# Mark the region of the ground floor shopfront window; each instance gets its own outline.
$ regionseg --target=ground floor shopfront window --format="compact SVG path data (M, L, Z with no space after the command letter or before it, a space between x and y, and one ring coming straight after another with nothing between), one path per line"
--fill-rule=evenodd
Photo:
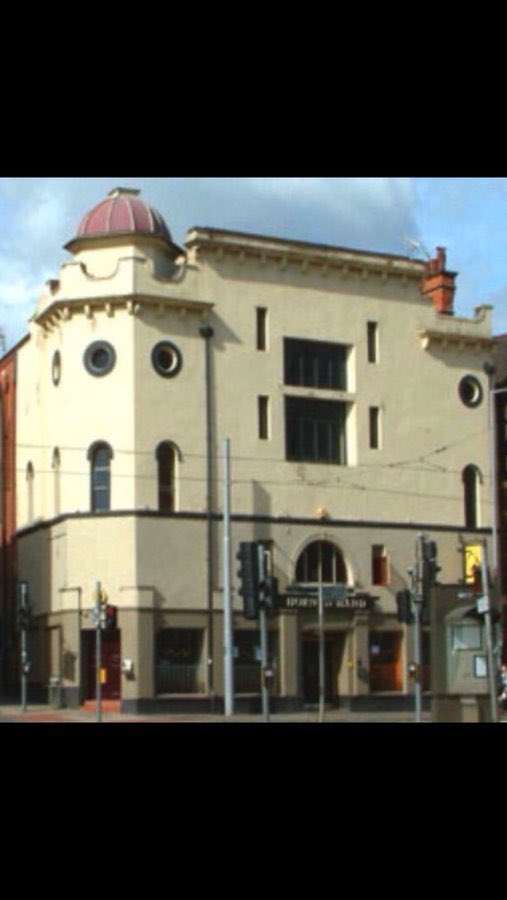
M250 630L235 630L234 635L234 690L236 694L252 694L261 692L261 643L259 631ZM275 677L274 685L276 690L277 682L278 632L268 632L268 666L274 669Z
M204 633L203 629L177 628L167 628L159 631L156 636L156 651L155 672L156 694L182 694L205 693L206 687L206 681L205 662L203 657Z

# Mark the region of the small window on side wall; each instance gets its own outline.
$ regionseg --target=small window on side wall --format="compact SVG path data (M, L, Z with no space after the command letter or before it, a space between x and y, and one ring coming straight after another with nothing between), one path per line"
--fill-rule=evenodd
M256 307L256 349L262 351L266 351L268 348L267 319L267 309L262 307Z
M378 363L378 326L376 322L370 321L367 324L367 357L369 363Z
M372 545L372 584L379 586L387 586L389 583L389 559L384 545Z
M158 487L158 510L172 513L176 507L175 499L176 485L176 463L177 453L175 445L169 441L165 441L158 445L156 452L156 457L158 465L157 481Z
M464 493L464 503L465 527L469 529L474 529L479 527L479 486L482 479L481 474L478 468L472 464L465 467L462 474Z
M88 454L90 465L91 512L102 512L110 510L111 498L111 460L113 456L113 452L110 446L104 442L97 442L90 447Z

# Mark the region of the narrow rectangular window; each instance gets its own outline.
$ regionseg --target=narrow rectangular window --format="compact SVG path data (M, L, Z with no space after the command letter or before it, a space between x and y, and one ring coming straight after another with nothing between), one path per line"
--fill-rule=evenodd
M269 437L269 397L265 396L258 396L258 435L259 439L267 440Z
M372 585L383 585L385 586L389 584L389 561L384 545L372 545Z
M378 327L376 322L369 321L367 324L367 343L368 363L378 363Z
M369 407L369 441L370 449L380 449L380 409L377 407Z
M267 308L256 307L256 345L258 350L265 351L267 350Z

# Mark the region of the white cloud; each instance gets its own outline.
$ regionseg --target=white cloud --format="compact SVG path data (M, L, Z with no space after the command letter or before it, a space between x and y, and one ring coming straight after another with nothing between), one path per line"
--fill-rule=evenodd
M493 295L498 309L507 308L507 298L501 288L507 281L507 264L504 272L503 224L507 210L507 179L316 178L126 178L0 178L0 315L17 334L23 331L48 278L58 276L60 264L69 258L62 246L75 235L81 217L118 185L140 188L143 197L164 216L176 242L182 244L189 227L200 225L403 255L409 253L403 237L420 238L432 254L437 245L448 246L448 267L459 271L456 305L461 314L471 314L472 306ZM495 221L498 202L501 215Z

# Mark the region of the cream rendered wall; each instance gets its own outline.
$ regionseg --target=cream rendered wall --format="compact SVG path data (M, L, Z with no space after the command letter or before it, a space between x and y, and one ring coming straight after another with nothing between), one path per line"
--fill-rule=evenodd
M97 440L108 442L115 453L111 463L112 481L112 509L132 509L135 503L134 478L135 471L134 442L134 412L131 401L133 390L133 317L123 308L109 316L103 311L95 311L91 317L77 312L47 335L35 328L32 340L21 349L18 382L18 451L17 506L19 527L28 524L27 505L26 460L33 458L37 486L34 518L52 518L55 514L53 451L57 446L60 451L60 513L90 510L90 462L86 456L90 447ZM117 356L114 369L107 376L95 377L86 370L82 359L86 349L95 340L108 340L115 348ZM51 371L53 355L57 349L61 355L61 379L58 387L53 384Z
M135 420L136 508L157 510L158 506L156 449L161 441L171 441L178 447L182 458L176 462L176 510L204 511L206 507L206 409L204 340L198 333L202 323L200 317L191 312L183 315L178 310L166 308L159 312L143 306L135 321L134 338L135 373L133 396L133 409ZM183 360L181 371L174 377L162 377L154 369L151 362L151 353L156 344L167 339L180 349Z
M481 351L424 349L418 332L428 329L489 336L487 316L474 322L438 317L430 303L420 297L419 282L307 272L289 262L285 269L228 256L213 265L203 258L173 279L153 277L165 267L159 255L156 267L141 258L146 247L125 245L78 252L75 262L61 268L60 288L39 303L38 315L53 301L68 302L68 317L53 321L46 333L34 322L31 341L21 347L18 371L18 526L29 525L26 465L31 460L35 471L33 520L55 516L53 448L61 448L60 513L90 510L90 467L86 451L96 439L112 445L112 510L157 509L155 446L164 439L179 446L177 509L202 515L199 519L124 516L80 518L22 537L20 571L41 571L40 609L75 609L76 597L61 588L81 586L83 605L92 606L95 581L100 580L119 609L123 653L138 662L152 642L148 613L155 609L202 610L206 608L206 466L205 343L198 330L204 324L212 324L213 417L217 510L222 502L219 464L223 437L232 439L232 512L285 518L284 522L233 523L232 552L240 540L271 538L275 544L275 571L283 587L293 576L298 555L310 541L323 537L339 544L345 557L350 584L379 595L381 611L394 612L396 591L407 584L407 566L413 561L417 527L424 523L449 527L428 535L438 541L443 582L461 578L462 566L456 532L464 524L462 469L471 462L484 473L480 524L490 525L488 489L487 403L469 410L460 401L456 390L463 374L474 373L487 391ZM285 461L284 395L344 399L349 405L347 467ZM340 342L350 346L348 391L342 392L288 388L283 384L283 340L285 336ZM112 342L117 354L115 370L103 377L92 377L82 363L87 345L100 338ZM183 368L175 378L162 378L153 371L150 357L153 346L163 338L175 342L183 354ZM371 544L385 544L391 560L390 588L372 588L371 579ZM382 447L376 451L368 448L368 407L379 406L382 411ZM270 396L271 439L258 439L257 396ZM268 351L256 350L256 308L268 309ZM379 358L376 364L367 363L367 321L379 323ZM221 549L217 549L214 609L221 609ZM62 374L58 388L51 381L51 362L56 349L61 352ZM350 527L323 524L315 517L321 507L333 518L352 522ZM144 625L136 621L135 608L145 610ZM151 694L151 668L142 690ZM357 678L343 669L341 678ZM160 299L157 308L145 302ZM385 528L390 520L401 527ZM203 303L215 305L205 313Z
M467 409L458 398L457 387L463 374L475 373L487 392L487 381L482 372L485 352L424 350L418 332L426 329L459 328L461 324L437 315L429 302L421 297L418 282L402 286L398 280L343 278L337 275L303 277L289 269L269 277L269 265L262 270L246 261L242 268L226 259L219 272L201 263L208 296L216 303L217 313L210 321L216 329L214 356L218 398L217 437L230 436L233 461L233 509L237 512L252 511L252 482L265 483L272 515L310 515L321 505L335 518L443 523L459 526L464 523L462 469L472 461L488 480L487 397L478 409ZM284 394L348 400L354 404L349 437L351 465L334 466L285 462ZM283 336L339 341L355 348L356 393L283 388ZM257 395L270 396L272 437L267 442L257 439ZM379 406L382 411L382 449L368 449L368 407ZM255 350L255 307L268 308L269 352ZM367 321L379 323L379 363L368 364L366 350ZM490 524L489 504L484 489L481 516L482 525ZM482 324L468 323L468 333L485 334Z

